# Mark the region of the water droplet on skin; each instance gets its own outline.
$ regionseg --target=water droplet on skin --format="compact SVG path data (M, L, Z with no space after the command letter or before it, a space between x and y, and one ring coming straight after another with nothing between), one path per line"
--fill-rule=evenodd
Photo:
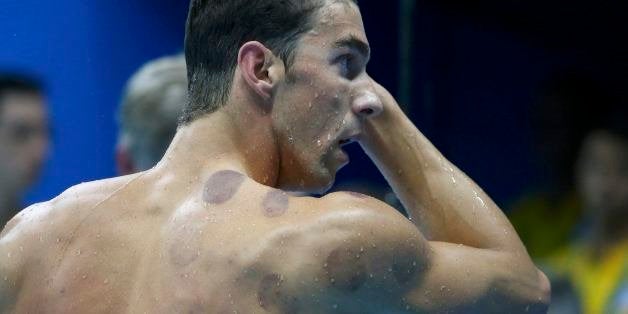
M482 207L485 207L486 206L483 200L478 196L475 197L478 202L479 202Z

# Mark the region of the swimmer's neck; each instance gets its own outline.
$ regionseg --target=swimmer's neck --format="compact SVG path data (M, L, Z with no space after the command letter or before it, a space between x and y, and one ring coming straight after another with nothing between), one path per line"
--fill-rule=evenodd
M203 116L179 128L170 146L162 159L152 171L159 173L175 174L181 178L198 178L198 183L202 184L211 174L218 170L225 169L235 170L264 185L276 187L279 169L279 156L271 129L268 122L269 117L253 111L244 111L235 106L225 106L214 112Z

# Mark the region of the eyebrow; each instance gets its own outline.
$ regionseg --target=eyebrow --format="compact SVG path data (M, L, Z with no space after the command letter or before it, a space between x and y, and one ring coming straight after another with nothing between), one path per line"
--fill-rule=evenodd
M343 48L347 47L351 49L356 50L365 57L366 61L370 59L370 49L369 45L360 39L353 35L348 36L340 39L333 43L333 48Z

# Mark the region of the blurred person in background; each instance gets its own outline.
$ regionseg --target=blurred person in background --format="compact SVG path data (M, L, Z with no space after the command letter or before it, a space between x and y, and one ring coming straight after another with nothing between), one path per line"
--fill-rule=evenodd
M161 159L177 131L178 118L186 102L187 84L187 75L184 55L176 55L159 58L151 61L142 66L128 81L119 112L119 125L120 129L116 149L116 161L118 173L122 175L129 174L150 169Z
M23 207L22 198L27 190L38 178L44 161L46 157L49 143L49 136L48 117L46 109L46 102L41 84L35 79L21 74L5 73L0 73L0 228Z
M553 281L554 293L561 296L553 299L551 313L568 313L563 308L567 303L563 297L570 294L560 292L559 285L569 286L578 301L580 310L574 311L572 305L570 313L628 313L628 116L623 108L623 112L614 112L605 127L590 132L583 140L576 164L576 186L585 216L583 223L577 229L578 237L574 242L566 245L547 260L548 271Z
M534 132L535 151L538 152L537 161L541 177L536 184L526 189L510 208L509 217L531 256L536 259L542 259L552 255L558 249L569 243L573 235L574 228L583 217L583 213L574 182L574 168L580 144L585 135L602 122L602 116L609 110L608 105L616 101L608 90L590 74L574 69L559 71L547 80L539 94L539 98L531 108L531 125Z

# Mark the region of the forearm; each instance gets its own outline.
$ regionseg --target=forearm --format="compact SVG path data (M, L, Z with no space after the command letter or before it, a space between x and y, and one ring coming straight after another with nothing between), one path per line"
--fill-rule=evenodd
M381 115L366 122L364 138L360 141L364 149L374 161L406 208L411 219L429 240L457 243L480 248L505 248L522 252L524 248L511 225L501 211L494 203L474 182L447 160L413 124L399 108L393 98L387 94L383 98L385 111Z

